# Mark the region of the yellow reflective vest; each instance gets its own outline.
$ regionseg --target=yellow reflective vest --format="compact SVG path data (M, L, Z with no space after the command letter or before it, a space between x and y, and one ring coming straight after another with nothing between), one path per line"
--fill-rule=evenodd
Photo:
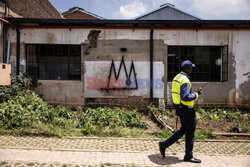
M177 75L175 77L172 82L172 99L174 104L177 105L184 104L182 105L193 107L195 103L194 100L189 101L185 101L181 100L181 94L180 96L181 90L181 86L186 83L189 84L189 88L191 93L191 83L188 77L181 72ZM196 96L196 100L198 97L198 93L195 92Z

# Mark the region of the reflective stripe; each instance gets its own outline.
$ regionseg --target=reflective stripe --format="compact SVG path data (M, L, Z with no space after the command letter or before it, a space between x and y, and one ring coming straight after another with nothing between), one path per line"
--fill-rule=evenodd
M174 81L180 84L180 82L176 80L172 80Z
M170 92L172 93L180 95L180 93L176 92Z

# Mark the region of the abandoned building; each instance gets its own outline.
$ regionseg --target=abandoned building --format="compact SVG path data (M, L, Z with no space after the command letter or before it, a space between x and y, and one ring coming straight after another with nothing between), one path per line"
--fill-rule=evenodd
M35 91L42 95L45 100L50 103L73 105L106 104L112 106L121 106L141 108L146 108L152 100L160 106L171 105L171 80L180 70L180 64L182 60L188 59L197 64L191 76L191 80L193 84L193 91L203 85L203 93L198 100L199 104L220 104L245 106L249 107L250 86L250 40L250 20L202 20L189 15L185 17L193 17L193 19L185 19L183 15L180 19L158 20L137 19L133 20L101 20L55 19L21 18L5 18L6 36L10 38L10 62L12 66L12 74L27 75L38 80L41 85L37 87ZM4 63L8 56L4 54L0 61ZM185 13L178 13L171 18Z

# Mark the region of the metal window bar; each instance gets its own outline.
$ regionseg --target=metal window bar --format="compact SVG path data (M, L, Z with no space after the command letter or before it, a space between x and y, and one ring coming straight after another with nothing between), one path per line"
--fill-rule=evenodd
M181 62L186 59L188 59L192 61L194 61L196 55L195 50L197 48L203 47L202 52L205 50L207 51L209 55L208 64L208 69L202 68L201 71L197 71L194 69L191 75L193 79L193 81L212 81L212 67L211 63L212 59L212 48L215 47L219 47L217 46L169 46L169 49L168 47L169 54L173 54L176 56L169 56L168 59L168 80L170 81L174 78L171 78L173 74L175 75L179 73L181 66ZM178 66L178 70L176 72L176 70L174 66ZM202 65L204 64L196 63L197 67L198 65ZM207 74L205 75L200 75L198 74ZM224 74L226 74L225 71ZM225 62L224 65L225 67Z
M26 47L26 62L27 74L29 75L33 78L39 79L56 80L60 80L64 79L69 80L81 80L81 70L77 69L76 71L76 66L80 68L81 69L81 61L75 61L75 57L81 60L81 52L80 45L58 45L36 44L27 44ZM70 65L69 60L71 56L74 61L72 62L73 66L72 65L73 69L72 74L70 74L69 65ZM68 66L66 70L62 67L65 62L63 60L64 57L67 57L67 64ZM72 56L71 54L70 50L74 48L75 49L77 50L75 52ZM66 48L66 52L62 51ZM36 70L32 69L32 67L36 68ZM58 78L59 75L62 78ZM43 69L43 74L42 71L42 67ZM57 47L57 51L56 53L56 49Z

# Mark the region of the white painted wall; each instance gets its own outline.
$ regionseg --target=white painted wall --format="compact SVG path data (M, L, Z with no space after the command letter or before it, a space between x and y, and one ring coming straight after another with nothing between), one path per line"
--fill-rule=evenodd
M154 32L154 39L163 39L166 44L171 45L227 45L230 39L229 37L232 30L171 30L157 30L157 28ZM21 42L28 43L44 43L67 44L80 44L86 40L91 29L44 29L38 28L40 29L21 29ZM105 40L122 39L141 40L145 40L150 39L150 30L136 29L98 29L102 31L101 32L98 39ZM15 36L16 31L10 28L8 33L9 33L11 37L11 41L16 41L16 34Z
M84 42L87 38L88 34L89 34L90 30L86 29L82 30L83 29L21 29L21 42L28 43L47 44L80 44ZM9 34L11 34L11 41L16 41L16 37L15 36L16 32L10 29Z
M134 90L109 90L109 94L105 90L95 89L87 89L88 84L87 82L87 78L91 77L96 78L97 81L100 79L104 81L106 81L109 75L109 73L111 65L111 61L85 61L84 64L85 62L86 71L84 81L84 95L86 98L103 97L107 97L111 98L116 97L125 98L129 96L141 96L147 98L149 98L149 94L150 90L149 86L150 72L150 62L140 61L134 61L134 65L137 76L138 85L139 85L138 89ZM164 83L162 82L162 78L164 75L164 64L161 62L154 62L154 79L157 79L157 83L155 83L155 88L153 92L155 98L164 98ZM122 66L119 79L121 79L125 82L121 85L125 88L126 77L125 72L123 67ZM117 72L118 74L119 64L120 66L120 61L115 61L116 74ZM125 61L126 67L129 73L131 62L129 61ZM112 75L111 79L114 79L114 74L112 71ZM132 77L134 77L133 74Z
M163 39L165 43L165 44L172 45L228 45L229 41L229 39L230 31L218 30L171 30L155 30L154 33L154 38L157 39Z
M233 40L233 52L235 56L236 66L236 88L239 88L240 85L249 80L250 74L250 31L246 31L246 30L244 31L234 31L233 34L234 39ZM250 86L249 84L249 88L250 90Z

